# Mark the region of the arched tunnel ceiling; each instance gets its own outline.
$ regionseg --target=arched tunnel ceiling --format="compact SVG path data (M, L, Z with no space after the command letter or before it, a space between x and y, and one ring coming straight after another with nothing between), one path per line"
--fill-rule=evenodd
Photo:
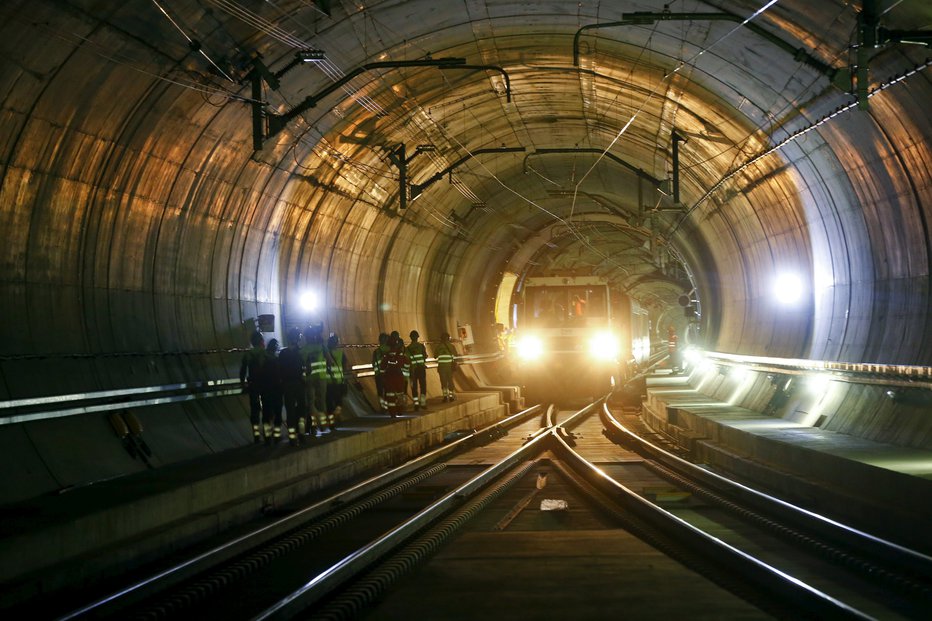
M928 362L930 151L928 47L891 42L869 49L869 87L891 86L871 97L869 110L851 106L860 2L670 2L669 11L684 13L728 12L770 36L735 21L707 21L700 16L586 31L580 36L579 67L573 64L573 37L582 26L619 21L634 11L664 11L664 2L363 1L138 0L121 3L76 0L7 3L3 29L5 112L3 231L11 241L2 257L8 280L9 310L30 314L29 330L13 338L19 348L133 348L124 326L89 326L89 293L107 297L110 311L141 315L143 323L205 314L213 319L159 339L164 348L234 340L229 326L268 307L286 314L293 291L309 282L327 288L332 322L353 338L367 339L391 322L439 327L461 317L481 317L500 271L596 270L639 299L674 305L679 288L699 290L710 344L726 350L779 355ZM301 49L322 50L324 59L295 67L258 93L266 111L281 115L359 66L378 63L458 57L508 72L511 101L497 69L406 67L367 70L299 115L254 153L250 76L258 57L271 74L282 70ZM812 290L808 307L787 313L771 305L768 281L783 266L798 269ZM883 27L910 31L932 27L932 7L924 1L876 3ZM399 212L399 169L391 153L406 144L408 182L419 185L465 156L466 160ZM37 335L55 307L94 336L40 344ZM680 205L670 197L673 130L680 134ZM470 154L503 147L510 152Z

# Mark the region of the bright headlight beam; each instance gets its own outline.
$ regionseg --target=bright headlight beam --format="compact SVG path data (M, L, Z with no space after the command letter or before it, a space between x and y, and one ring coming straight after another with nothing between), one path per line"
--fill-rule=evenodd
M595 358L599 360L614 360L620 355L620 345L617 338L610 332L599 332L592 336L589 341L589 353Z
M544 350L543 343L540 338L528 335L520 338L515 344L515 349L519 357L526 361L531 361L539 359L543 354Z

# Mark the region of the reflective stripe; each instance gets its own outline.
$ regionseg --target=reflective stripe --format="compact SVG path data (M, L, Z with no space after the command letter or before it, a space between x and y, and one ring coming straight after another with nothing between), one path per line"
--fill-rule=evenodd
M301 350L301 353L310 376L325 378L327 375L327 366L325 354L325 350L323 346L317 343L304 346Z
M329 374L329 383L342 384L344 379L343 361L344 351L338 349L330 353L333 359L333 364L330 369Z
M383 372L380 366L381 360L388 351L387 347L379 346L373 351L372 364L375 375L381 375Z
M450 344L442 343L435 349L435 354L438 364L453 364L455 357L455 350Z
M427 355L425 346L421 343L413 343L406 348L406 354L410 359L412 367L416 367L425 366L426 364Z

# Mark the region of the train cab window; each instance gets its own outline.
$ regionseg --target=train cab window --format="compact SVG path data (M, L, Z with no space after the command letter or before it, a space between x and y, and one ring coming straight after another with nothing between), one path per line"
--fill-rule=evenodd
M604 322L608 315L608 301L605 287L577 286L535 286L526 288L525 298L528 326L542 328L568 326L583 326L593 322Z

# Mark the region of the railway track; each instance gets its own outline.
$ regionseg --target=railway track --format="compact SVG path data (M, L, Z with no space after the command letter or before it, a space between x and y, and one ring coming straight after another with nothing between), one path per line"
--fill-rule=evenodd
M704 618L925 618L930 608L931 559L802 511L694 467L635 436L599 402L573 413L531 408L477 434L465 436L420 459L303 508L211 550L79 608L55 616L62 618L160 619L198 616L238 619L321 618L472 618L507 615L511 618L601 618L625 609L632 617L657 616Z

